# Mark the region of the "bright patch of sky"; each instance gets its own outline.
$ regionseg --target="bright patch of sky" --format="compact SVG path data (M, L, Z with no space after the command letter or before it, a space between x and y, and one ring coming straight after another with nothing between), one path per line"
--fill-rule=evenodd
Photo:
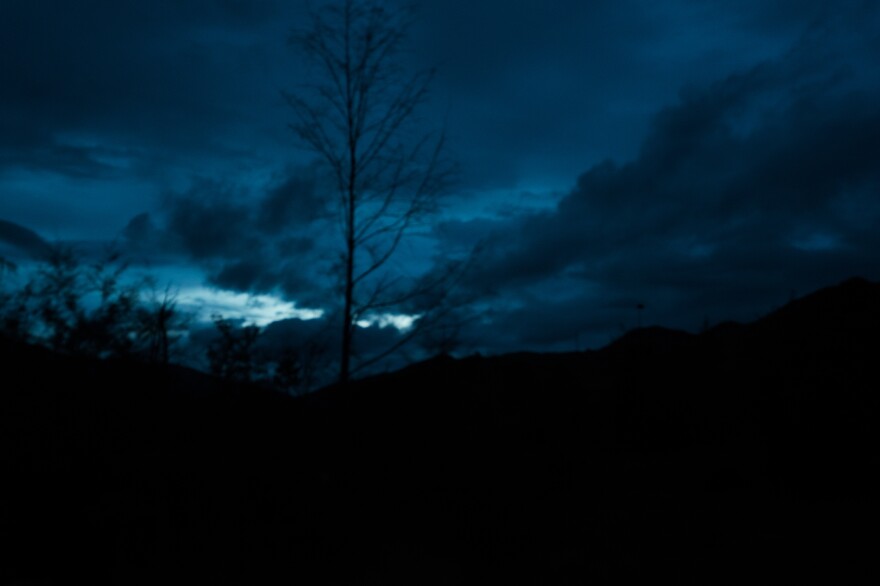
M408 331L421 316L419 315L395 314L381 314L362 319L356 322L359 327L366 328L377 325L381 328L391 326L403 332Z
M320 319L324 313L322 309L299 308L296 304L272 295L254 295L200 286L192 286L181 288L176 298L182 309L193 313L199 321L209 322L215 314L226 318L240 320L246 325L265 326L275 321L294 318L304 320Z

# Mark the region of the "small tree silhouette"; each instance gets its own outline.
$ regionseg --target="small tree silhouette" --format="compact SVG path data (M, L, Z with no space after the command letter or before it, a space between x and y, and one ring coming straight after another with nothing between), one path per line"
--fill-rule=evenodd
M0 334L12 339L26 341L29 335L31 316L30 307L31 289L29 284L16 289L12 281L18 271L18 266L4 258L0 258L0 310Z
M147 360L154 363L169 364L171 347L181 336L173 330L179 330L185 327L185 320L177 306L177 295L168 285L160 294L155 287L155 281L149 280L151 286L149 298L141 301L136 313L138 341Z
M236 321L216 315L212 317L219 337L208 345L207 354L211 373L228 381L248 383L264 375L257 358L256 344L260 334L260 328L254 325L237 327Z
M121 278L126 268L117 253L111 252L103 259L90 265L83 265L72 247L54 246L45 263L26 287L22 297L37 317L30 326L30 335L39 340L44 340L53 350L104 357L129 353L132 348L135 325L135 311L138 301L138 286L132 283L123 285Z
M299 352L292 348L286 348L281 351L273 362L272 367L272 377L271 382L273 387L279 390L289 393L294 393L303 384L303 367L301 357Z
M0 297L0 327L5 335L14 339L46 345L60 352L101 357L131 356L168 364L171 347L186 324L186 315L177 308L175 296L168 287L162 294L157 293L153 278L137 279L126 276L127 267L119 253L111 250L101 259L91 264L85 263L73 247L65 245L52 246L44 262L35 268L31 277L18 290L12 290L4 284Z

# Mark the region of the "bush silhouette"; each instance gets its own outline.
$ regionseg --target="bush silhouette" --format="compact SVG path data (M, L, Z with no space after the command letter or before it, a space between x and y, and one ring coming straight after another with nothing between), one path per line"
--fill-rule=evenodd
M185 318L176 305L176 298L167 288L161 296L154 290L147 296L148 285L153 284L152 280L126 278L127 267L118 252L110 250L98 261L87 264L72 246L56 245L49 252L45 260L35 267L23 284L17 288L6 278L0 297L0 331L8 338L46 346L63 353L104 358L126 356L140 358L152 362L169 363L171 345L179 337L172 332L183 326ZM11 263L4 266L3 273L18 272Z

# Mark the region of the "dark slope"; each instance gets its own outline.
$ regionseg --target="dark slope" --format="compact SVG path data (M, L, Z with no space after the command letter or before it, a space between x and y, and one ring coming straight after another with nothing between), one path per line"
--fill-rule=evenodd
M43 349L0 342L3 376L0 397L0 477L0 543L0 583L69 583L85 577L89 582L128 584L190 577L198 583L229 578L231 582L272 570L272 559L284 559L284 566L311 558L308 547L321 548L320 538L300 533L317 524L299 522L308 512L300 469L315 450L297 434L299 414L291 399L248 388L227 388L209 376L182 368L161 369L123 361L103 362L57 355Z
M5 552L4 577L62 579L85 574L95 581L132 583L188 574L200 582L441 584L504 582L555 584L620 582L670 576L684 582L733 583L790 579L824 571L836 577L870 567L878 516L878 357L880 349L880 285L853 280L800 299L751 325L726 324L698 336L658 328L635 331L599 352L436 359L294 401L245 388L229 389L194 371L152 369L133 364L87 362L8 344L2 348L4 379L2 397L4 501L2 530L18 544Z
M698 336L658 328L633 332L599 352L558 355L521 354L488 358L438 359L389 375L366 380L346 391L331 388L313 398L354 436L350 466L376 459L399 473L403 465L408 489L429 503L417 510L439 511L440 536L459 520L461 533L483 535L461 549L481 552L481 544L492 543L511 576L531 582L564 583L570 575L608 580L632 573L642 580L660 574L701 576L699 582L742 581L768 563L782 573L845 572L866 563L875 541L865 539L878 518L876 469L880 456L877 358L880 354L880 285L855 279L805 297L751 325L727 324Z

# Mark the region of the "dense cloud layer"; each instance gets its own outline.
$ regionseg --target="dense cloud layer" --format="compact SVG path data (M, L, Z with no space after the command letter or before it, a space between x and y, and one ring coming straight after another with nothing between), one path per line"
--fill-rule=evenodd
M246 93L248 71L241 67L254 58L246 53L250 44L257 44L248 35L274 17L277 11L270 2L241 2L201 0L148 2L97 0L79 3L34 1L6 3L0 27L0 75L5 80L0 95L0 165L33 167L75 175L99 175L117 167L122 158L161 157L159 153L146 153L141 149L205 147L206 137L226 133L239 114L235 111ZM213 34L225 42L213 42Z
M155 217L145 212L132 218L123 232L123 245L134 259L150 259L162 255L177 262L194 264L204 269L209 283L220 288L256 294L278 293L295 300L300 306L326 308L327 291L335 287L336 279L328 267L339 245L334 225L329 225L325 199L317 197L316 179L311 169L295 169L273 181L265 191L257 193L211 180L198 180L186 192L166 194L164 210Z
M769 61L709 85L683 92L677 104L657 113L637 159L627 164L607 162L594 166L555 210L494 223L489 251L469 285L496 297L509 310L496 318L504 338L535 346L556 342L574 345L581 334L607 333L614 321L631 328L638 318L636 304L646 303L649 321L695 329L705 319L752 318L787 300L794 291L803 293L859 273L876 279L880 258L877 224L880 219L880 89L877 64L862 60L877 43L876 28L839 42L831 22L777 60ZM452 240L468 238L469 224L451 224L439 232Z
M696 329L707 320L749 319L807 290L857 274L878 278L880 115L880 11L873 0L558 1L521 0L424 0L412 46L412 66L440 65L425 121L448 119L449 142L464 170L457 191L437 225L409 243L399 272L416 275L483 244L458 293L470 306L455 317L463 350L568 349L600 344L641 321ZM0 31L0 215L0 239L7 250L39 255L43 238L121 240L138 259L154 265L197 267L211 286L254 293L279 293L302 306L332 308L337 298L339 236L332 196L307 152L299 150L288 126L292 116L280 94L304 81L302 65L286 42L289 30L303 24L306 2L207 0L141 2L101 0L79 2L14 0L5 4ZM408 308L415 313L431 303L426 296Z

